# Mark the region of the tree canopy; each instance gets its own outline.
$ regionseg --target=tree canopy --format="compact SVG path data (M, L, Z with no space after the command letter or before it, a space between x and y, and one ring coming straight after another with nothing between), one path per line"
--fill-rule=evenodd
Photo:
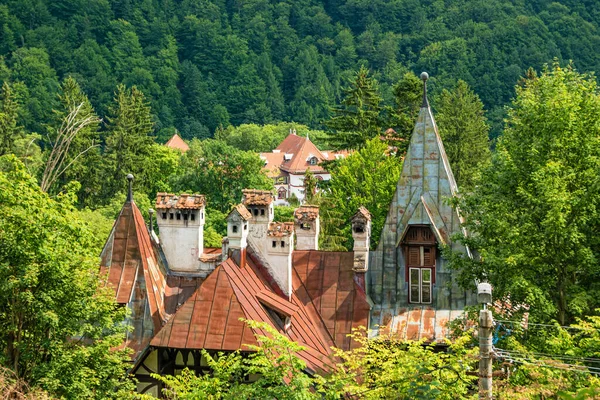
M594 77L579 73L570 65L563 68L555 63L546 67L539 77L533 76L525 80L517 89L517 96L509 108L506 128L498 143L491 165L484 169L481 178L471 194L466 195L460 203L470 234L464 241L481 256L473 263L461 258L455 261L465 278L488 279L494 286L496 297L509 295L513 302L525 302L531 306L531 315L542 320L556 318L563 326L575 317L588 314L598 307L599 246L597 233L600 228L600 215L597 208L600 203L600 129L598 122L600 115L600 98Z

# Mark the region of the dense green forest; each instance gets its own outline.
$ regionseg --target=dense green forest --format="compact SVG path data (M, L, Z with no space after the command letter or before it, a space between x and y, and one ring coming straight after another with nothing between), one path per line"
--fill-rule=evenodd
M164 142L176 128L186 139L211 137L219 126L286 121L295 121L316 129L329 117L330 108L339 102L345 82L361 65L368 67L381 84L384 104L393 105L393 87L406 72L429 71L432 77L430 86L436 91L453 86L459 79L467 82L480 97L489 113L493 137L500 133L504 107L514 95L514 85L529 67L539 68L554 58L564 61L572 59L580 72L600 70L600 3L592 1L435 0L286 0L282 1L252 0L243 1L223 0L9 0L0 5L0 53L5 57L0 67L0 80L24 83L19 93L26 105L22 112L25 130L45 134L44 125L51 119L60 82L69 75L75 77L100 117L107 115L116 85L136 86L150 101L155 135Z

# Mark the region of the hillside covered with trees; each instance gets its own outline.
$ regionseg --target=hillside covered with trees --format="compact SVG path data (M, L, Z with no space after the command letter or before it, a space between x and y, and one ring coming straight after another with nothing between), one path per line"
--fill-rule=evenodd
M25 130L43 135L57 105L57 94L63 78L74 76L99 116L107 115L118 83L137 87L150 101L154 132L163 142L177 129L185 139L211 137L219 126L294 121L317 129L330 117L330 108L339 102L345 82L362 64L370 69L381 84L384 104L393 105L393 88L407 72L430 71L434 92L454 86L459 79L467 82L480 97L489 113L493 137L500 133L504 106L514 95L514 85L529 67L539 68L556 57L559 61L574 60L574 65L582 72L600 70L600 6L597 2L568 0L557 2L546 0L519 2L504 0L483 1L447 0L326 0L242 1L220 0L9 0L0 5L0 53L4 56L0 68L0 80L22 83L17 92L25 104L22 114Z

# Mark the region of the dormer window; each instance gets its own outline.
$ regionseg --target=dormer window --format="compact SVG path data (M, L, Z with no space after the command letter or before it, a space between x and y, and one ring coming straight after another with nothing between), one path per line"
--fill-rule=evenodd
M405 254L406 270L407 274L406 279L409 285L409 302L417 304L430 304L433 300L433 286L435 282L436 252L436 244L435 237L429 226L410 226L403 240L403 250Z
M311 165L317 165L318 161L318 159L314 156L309 159L310 166Z

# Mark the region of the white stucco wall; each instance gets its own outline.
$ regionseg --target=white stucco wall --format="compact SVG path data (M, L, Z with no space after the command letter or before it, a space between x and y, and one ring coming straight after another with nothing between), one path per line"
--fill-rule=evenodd
M177 272L197 272L200 266L198 258L203 252L203 229L205 217L204 212L204 208L200 210L195 210L196 216L194 221L188 220L184 220L182 215L180 220L169 218L169 214L175 210L167 210L167 219L162 219L162 211L157 214L157 222L159 229L161 246L167 260L170 269Z

